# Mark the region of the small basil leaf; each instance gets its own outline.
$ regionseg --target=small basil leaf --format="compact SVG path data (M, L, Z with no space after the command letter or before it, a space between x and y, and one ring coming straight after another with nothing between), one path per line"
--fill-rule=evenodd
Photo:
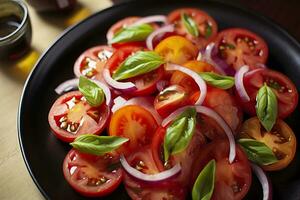
M182 21L184 26L186 29L192 36L197 37L199 36L199 32L198 27L196 23L190 16L185 13L182 13L181 16L181 21Z
M239 139L238 142L243 149L244 151L247 155L248 159L257 164L262 165L267 165L272 164L278 161L276 157L270 148L262 142L256 140L250 139Z
M235 82L233 77L229 76L224 76L211 72L201 72L203 73L199 73L199 74L208 84L221 89L225 89L225 90L230 88L234 86Z
M100 106L103 103L104 99L104 93L102 89L95 83L87 78L83 76L81 76L79 80L79 90L84 96L89 104L94 107Z
M210 200L212 196L214 190L215 176L216 166L216 162L215 160L211 160L203 169L198 176L194 184L192 191L192 199L195 200Z
M142 41L146 39L154 30L152 26L148 24L140 24L142 25L131 26L124 28L123 28L115 34L110 42L111 44L123 42L140 41Z
M117 69L113 74L112 78L116 80L122 80L140 75L147 73L156 69L160 67L160 66L166 62L163 59L160 55L153 51L138 51L133 55L128 57Z
M208 23L207 26L205 30L205 38L209 38L212 34L212 25L211 27Z
M272 89L265 84L265 85L260 88L257 94L256 99L256 112L259 119L264 128L268 131L271 131L276 121L277 117L278 109L278 105L277 98Z
M167 127L166 134L164 140L164 158L167 163L168 160L170 155L178 153L184 150L188 145L194 133L195 128L196 124L196 110L193 108L187 108L183 113L172 122L168 128Z
M129 140L130 139L114 136L101 136L89 134L84 134L86 135L80 135L80 136L76 138L74 142L70 143L70 145L81 152L96 155L102 155L106 153L110 152L116 149Z

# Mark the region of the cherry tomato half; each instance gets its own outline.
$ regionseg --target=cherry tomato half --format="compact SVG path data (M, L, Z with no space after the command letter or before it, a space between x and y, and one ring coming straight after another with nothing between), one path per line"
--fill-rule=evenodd
M245 111L249 113L250 115L254 116L256 115L256 111L255 107L256 103L256 96L259 89L266 83L270 87L271 87L273 91L277 97L278 103L278 115L280 118L284 118L288 116L295 110L298 103L298 94L297 89L287 76L279 72L268 69L260 69L247 73L244 77L244 85L247 92L250 98L250 102L244 102L240 100Z
M188 39L192 41L196 44L199 49L203 48L215 38L217 34L217 28L218 30L217 24L214 19L205 12L201 10L192 8L181 8L183 9L178 9L173 11L168 15L168 19L170 23L174 23L175 25L175 30L177 34L185 36ZM181 14L183 13L187 14L190 17L196 22L199 33L199 34L198 38L190 34L186 29L182 21L181 20Z
M104 156L98 156L81 153L76 150L71 149L64 159L63 166L63 170L64 176L67 181L71 186L71 187L84 196L93 197L98 197L107 195L114 191L118 187L122 180L123 175L123 171L119 164L119 156L114 153L105 154Z
M261 37L250 31L245 29L237 28L231 28L233 29L228 29L221 31L218 35L216 39L216 45L218 52L219 57L225 60L228 65L237 70L244 65L254 66L258 63L263 63L261 64L265 64L268 57L268 47L265 41Z
M244 122L240 131L239 136L241 138L250 138L265 143L274 153L278 160L276 163L270 165L262 166L264 170L271 171L280 170L288 166L293 159L295 155L296 149L296 138L293 132L289 126L282 120L278 119L272 130L268 132L262 127L258 118L254 117L249 119Z
M207 145L203 147L201 153L199 153L197 158L193 166L194 172L193 170L192 182L194 183L199 174L206 164L213 159L215 159L216 163L215 185L213 195L211 199L214 200L239 200L243 199L249 190L252 181L252 177L250 165L246 155L240 147L236 145L236 157L234 161L230 164L228 160L229 150L229 145L228 141L224 139L225 140L215 140Z
M159 43L155 48L155 52L159 54L164 57L165 61L177 64L182 64L188 61L188 60L192 60L196 58L198 51L197 47L190 42L190 41L183 37L179 36L172 36L166 38Z
M109 126L109 135L114 136L119 136L129 138L129 141L117 150L125 154L131 153L144 146L151 143L153 135L157 127L157 123L151 113L145 109L139 106L135 105L130 105L122 107L118 110L112 115L111 120Z
M144 95L148 95L156 91L156 83L162 78L164 73L164 69L160 66L159 68L155 70L148 73L131 78L124 80L125 81L130 81L134 83L137 88L137 90L131 92L130 94L133 95L137 95L139 96ZM115 71L126 58L134 53L143 49L142 47L130 46L124 46L124 47L117 49L110 59L106 62L105 68L109 69L111 74Z
M102 75L102 71L106 62L111 56L113 53L114 49L108 46L96 46L85 51L79 56L74 65L74 72L77 77L84 76L88 78L94 78L100 81L104 82L104 79Z
M67 142L71 142L78 136L84 134L100 134L105 127L109 117L110 113L110 109L104 103L98 107L91 107L86 101L83 97L82 93L78 91L74 91L65 94L58 98L52 106L49 112L48 119L49 124L55 136L63 141Z

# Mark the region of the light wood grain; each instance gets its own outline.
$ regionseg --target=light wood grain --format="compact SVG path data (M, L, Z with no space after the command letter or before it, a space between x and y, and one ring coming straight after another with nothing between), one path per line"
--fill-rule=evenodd
M0 62L1 65L11 65L9 66L0 66L0 147L0 199L20 199L24 200L28 199L33 200L44 199L33 182L27 170L21 154L17 134L17 111L21 93L23 88L24 80L25 82L24 76L20 76L20 72L14 67L16 63L4 64ZM66 28L66 23L74 21L74 14L72 19L62 16L42 16L34 11L33 8L29 7L29 12L32 24L33 34L32 47L38 52L42 52L48 48L55 40L60 33ZM83 15L87 15L89 12L93 13L112 5L109 0L78 0L82 6L78 11L77 18Z

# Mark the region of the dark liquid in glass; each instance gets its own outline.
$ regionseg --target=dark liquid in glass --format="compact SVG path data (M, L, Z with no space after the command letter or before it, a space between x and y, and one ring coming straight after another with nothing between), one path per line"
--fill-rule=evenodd
M2 18L0 18L0 38L7 36L13 32L19 27L21 22L20 19L15 16L6 16Z

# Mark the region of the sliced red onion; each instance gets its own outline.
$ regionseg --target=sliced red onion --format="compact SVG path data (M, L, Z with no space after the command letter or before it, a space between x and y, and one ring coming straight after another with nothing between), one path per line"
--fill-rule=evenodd
M244 102L246 102L250 101L250 98L248 94L247 93L246 89L245 89L243 81L245 73L247 73L249 70L249 66L245 65L242 67L236 72L235 77L235 86L240 97Z
M224 120L221 116L212 109L204 106L186 106L181 108L180 108L175 111L168 116L168 117L163 120L162 125L164 127L172 121L177 117L185 110L188 108L195 108L197 112L205 115L214 119L220 126L225 132L226 135L229 141L230 148L229 153L229 161L231 164L234 160L236 155L236 149L234 137L231 129Z
M177 174L181 171L181 167L179 163L170 169L167 170L156 174L145 174L130 166L127 161L123 155L122 156L121 154L120 159L121 164L126 172L132 176L140 180L150 182L156 182L165 180L172 177Z
M77 78L73 78L75 79L72 79L65 81L55 88L55 92L60 95L65 92L67 92L73 89L78 88L79 79Z
M271 193L271 189L268 178L267 177L265 173L260 167L255 164L251 163L252 170L253 170L260 182L262 186L263 192L263 200L269 200L273 199L271 198L272 194Z
M113 39L114 35L113 31L108 31L106 35L107 43L110 44L112 43L110 41Z
M172 23L171 25L167 25L160 28L154 31L147 37L146 42L147 47L149 50L153 50L154 49L153 46L153 39L157 36L161 34L169 32L173 32L174 30L174 26Z
M267 66L265 64L261 63L256 63L256 66L262 68L267 68Z
M108 69L104 69L103 72L103 77L107 83L108 84L112 87L116 89L128 91L132 91L137 89L134 83L130 82L120 82L116 81L111 77L110 72Z
M136 21L132 24L129 26L135 26L139 25L144 24L155 22L161 22L165 24L167 23L167 17L163 15L151 15L153 16L149 16L141 18L140 19Z
M160 92L165 88L166 88L167 85L168 87L169 82L165 80L161 80L157 82L156 87L159 92Z
M111 110L113 113L118 110L122 107L124 106L127 101L127 100L120 96L119 96L115 98L113 102L114 102L114 104L111 109Z
M209 63L215 67L218 71L224 75L226 74L223 69L223 68L220 67L212 58L212 52L214 48L215 44L216 43L212 43L208 44L203 55L201 56L203 60ZM202 52L200 51L198 55L199 58L200 56L199 54Z
M97 80L93 80L93 82L97 84L101 89L102 87L103 93L104 91L106 101L106 105L110 106L112 102L111 93L111 92L109 88L106 84L102 83L101 82Z
M206 96L207 91L207 87L205 81L195 72L189 69L176 64L172 64L170 63L168 64L167 64L165 69L169 71L176 70L180 71L192 77L199 87L200 91L200 95L198 99L195 104L196 105L201 105L203 102Z

